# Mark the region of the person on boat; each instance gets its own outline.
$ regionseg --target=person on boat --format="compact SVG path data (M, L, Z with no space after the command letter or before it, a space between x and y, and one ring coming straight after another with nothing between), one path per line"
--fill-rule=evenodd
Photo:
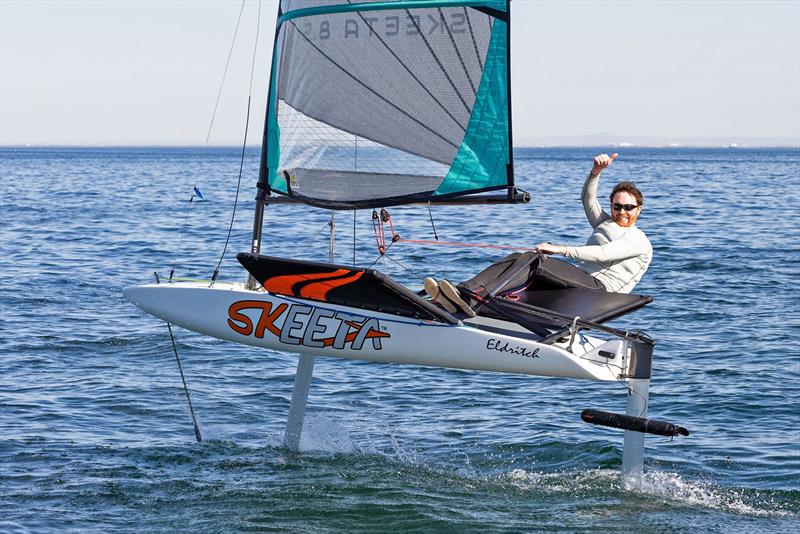
M602 153L594 158L593 166L583 186L582 200L587 219L594 230L584 246L572 246L540 242L536 247L539 252L550 255L555 254L578 260L581 269L590 275L587 285L611 292L629 293L644 275L652 259L653 252L651 244L646 235L635 224L642 210L643 195L633 182L624 181L617 184L610 194L610 214L603 210L597 198L599 179L602 171L609 167L619 155L615 153L610 156Z
M562 287L580 287L614 292L629 293L643 276L652 259L652 247L647 237L635 224L642 209L643 195L633 182L620 182L614 187L610 196L610 214L603 210L597 198L597 192L600 175L619 155L615 153L610 156L602 154L595 157L592 169L583 187L582 201L587 218L594 229L585 246L572 246L544 243L536 245L537 253L547 255L559 254L580 261L580 269L565 262L543 258L538 262L536 270L538 279L533 279L519 290L529 289L531 283L538 283L545 278L550 284L554 279ZM460 311L472 317L476 313L469 303L463 299L458 288L446 280L437 281L427 277L424 281L425 291L433 301L452 313ZM481 273L472 280L459 285L473 291L478 291L470 285L481 285L490 278ZM515 253L502 260L497 265L511 261L523 255Z

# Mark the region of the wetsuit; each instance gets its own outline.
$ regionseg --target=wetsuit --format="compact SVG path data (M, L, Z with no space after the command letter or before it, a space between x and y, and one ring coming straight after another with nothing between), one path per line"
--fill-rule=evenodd
M651 262L653 253L651 244L645 234L635 226L623 227L614 222L610 215L603 210L597 199L597 192L600 173L594 175L590 173L583 187L582 200L587 218L594 229L585 246L577 247L567 246L565 256L579 261L582 269L603 285L606 290L612 292L629 293L642 277Z

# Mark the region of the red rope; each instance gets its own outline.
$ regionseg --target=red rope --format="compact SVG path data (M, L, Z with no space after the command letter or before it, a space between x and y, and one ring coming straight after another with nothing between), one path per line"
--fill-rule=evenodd
M410 243L435 245L469 247L488 248L505 249L516 250L535 251L538 249L516 246L494 245L475 243L464 243L440 241L422 240L400 238L398 241L403 242Z
M385 245L385 237L383 224L377 215L377 211L373 210L372 220L374 236L376 241L376 245L381 255L385 253L386 246Z
M392 239L390 244L396 241L393 223L391 217L385 209L381 209L380 217L377 212L377 211L373 209L372 217L373 229L378 250L381 256L383 256L388 248L385 237L385 223L388 222L390 226L390 230L392 235Z
M387 219L390 226L391 235L393 241L396 239L393 237L397 235L394 228L393 224L393 220L387 211Z

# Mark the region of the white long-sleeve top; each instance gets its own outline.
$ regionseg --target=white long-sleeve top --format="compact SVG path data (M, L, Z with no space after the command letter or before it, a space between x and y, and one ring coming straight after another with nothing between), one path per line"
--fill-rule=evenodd
M582 201L587 218L594 230L583 247L566 246L565 256L579 261L582 269L602 283L609 292L629 293L645 273L652 259L653 252L651 244L644 232L635 226L623 227L614 222L610 215L602 209L597 197L600 173L594 175L590 173L584 185L582 193Z

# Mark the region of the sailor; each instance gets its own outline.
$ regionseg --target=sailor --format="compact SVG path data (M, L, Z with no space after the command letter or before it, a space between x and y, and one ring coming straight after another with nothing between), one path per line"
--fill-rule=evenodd
M594 231L588 239L585 246L573 246L545 243L536 246L538 251L545 254L558 254L579 261L579 266L592 277L596 288L612 292L629 293L640 280L651 262L653 253L652 247L647 237L635 224L642 210L643 195L633 182L624 181L617 184L610 194L610 214L603 210L597 198L597 192L600 175L618 156L618 152L611 155L601 154L594 158L593 166L583 186L582 200L586 216Z

